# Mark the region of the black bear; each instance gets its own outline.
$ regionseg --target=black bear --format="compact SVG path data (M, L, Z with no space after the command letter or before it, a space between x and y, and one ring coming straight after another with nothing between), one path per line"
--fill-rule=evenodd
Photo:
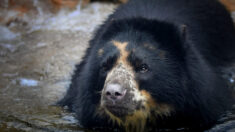
M83 127L110 130L130 131L171 130L182 128L186 130L204 130L210 128L223 113L230 108L234 100L232 93L218 71L223 67L229 66L234 62L235 56L235 32L232 20L229 13L226 10L217 0L131 0L126 3L118 7L98 29L95 33L93 38L90 42L90 46L87 50L82 62L78 65L72 77L72 81L66 95L59 103L62 106L68 106L69 110L75 113L77 118Z

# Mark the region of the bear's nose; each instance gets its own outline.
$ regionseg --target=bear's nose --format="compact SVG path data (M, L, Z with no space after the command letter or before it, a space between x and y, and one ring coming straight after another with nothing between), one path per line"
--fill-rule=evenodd
M116 101L120 100L125 96L126 92L127 91L123 89L121 85L117 84L108 84L105 91L105 96L106 96L108 100L112 101L114 103Z

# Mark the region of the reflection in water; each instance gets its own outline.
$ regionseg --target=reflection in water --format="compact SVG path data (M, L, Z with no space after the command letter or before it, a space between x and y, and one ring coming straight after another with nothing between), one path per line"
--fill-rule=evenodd
M74 131L85 131L77 127L78 122L71 113L67 113L60 108L53 106L52 105L63 96L69 84L70 76L72 72L74 65L80 61L85 49L87 48L88 41L96 26L101 23L108 14L112 12L112 11L117 5L101 3L103 4L95 3L91 4L83 9L78 5L76 10L68 12L69 11L63 10L59 11L58 14L52 14L45 11L39 0L34 0L34 7L36 5L38 14L31 14L20 17L14 11L8 11L0 8L0 21L2 17L9 19L8 23L0 23L0 108L0 131ZM217 127L221 128L231 126L226 124L234 124L235 111L227 113L225 117L221 119L221 123ZM234 76L230 75L226 76L230 81L231 85L234 85ZM5 0L5 7L7 4L8 0ZM213 128L217 130L219 128Z

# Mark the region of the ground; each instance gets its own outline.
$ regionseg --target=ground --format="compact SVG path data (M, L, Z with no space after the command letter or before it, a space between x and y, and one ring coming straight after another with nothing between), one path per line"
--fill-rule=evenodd
M47 106L54 103L62 97L65 92L67 87L70 82L70 74L72 73L74 65L79 62L88 44L88 42L96 26L100 24L106 17L117 5L112 4L93 3L82 9L83 10L78 9L71 11L62 10L56 14L44 14L39 19L28 20L37 16L24 16L23 18L16 16L8 27L3 21L0 26L0 105L0 131L5 130L23 130L27 131L40 130L46 128L64 130L68 129L73 130L77 130L77 128L73 128L72 124L76 121L72 117L58 108L50 106L50 107ZM6 15L7 18L13 14L11 13L3 12L0 15ZM58 125L64 123L63 127ZM32 123L32 127L27 125Z

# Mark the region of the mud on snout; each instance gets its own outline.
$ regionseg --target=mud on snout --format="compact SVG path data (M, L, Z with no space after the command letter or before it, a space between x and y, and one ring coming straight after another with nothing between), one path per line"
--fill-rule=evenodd
M114 67L107 75L103 90L102 89L101 102L101 107L103 107L112 114L117 117L122 118L129 115L133 114L134 112L135 111L145 107L144 104L146 101L146 99L141 93L138 89L138 85L134 79L134 75L131 71L131 70L126 67L121 63Z

